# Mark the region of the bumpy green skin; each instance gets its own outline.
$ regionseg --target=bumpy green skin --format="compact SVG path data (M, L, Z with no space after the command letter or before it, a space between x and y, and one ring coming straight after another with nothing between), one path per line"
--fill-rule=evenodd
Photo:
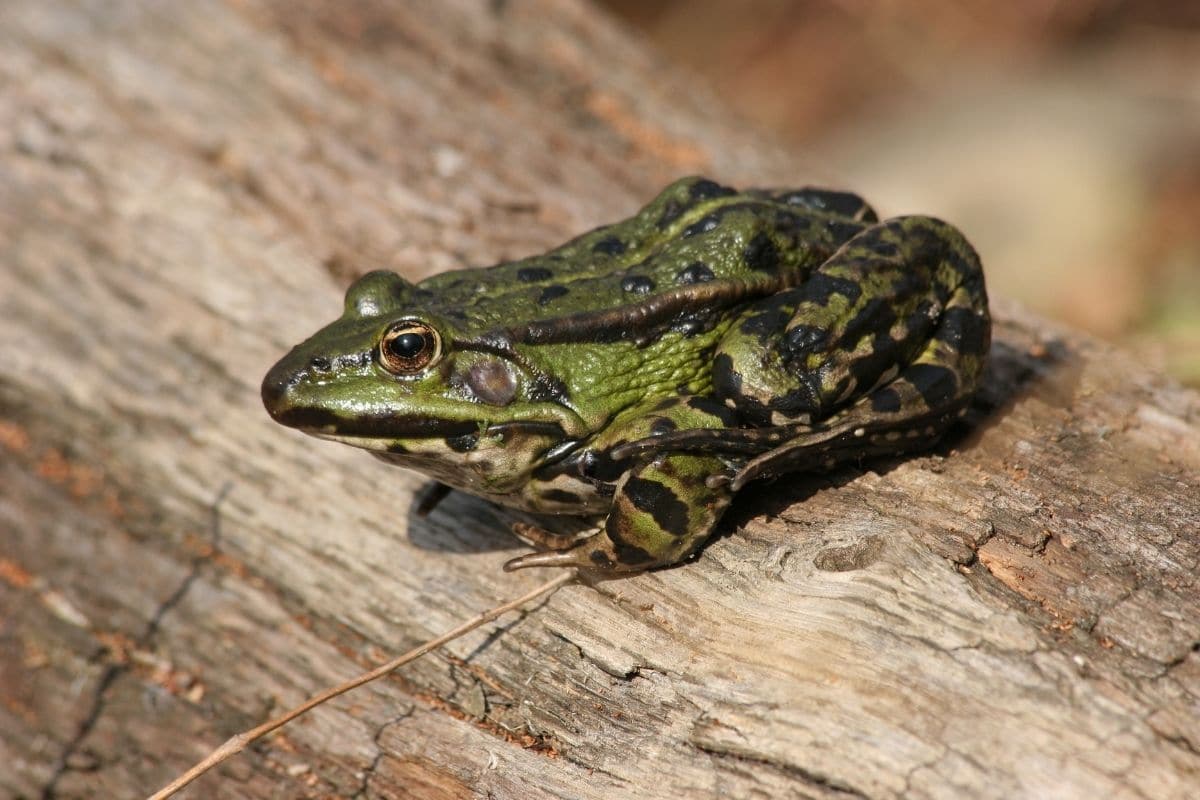
M598 531L567 550L526 555L508 566L576 566L625 572L678 562L709 536L735 492L751 480L930 446L962 410L979 383L991 337L983 273L973 249L954 227L929 217L907 217L878 222L870 208L854 195L815 189L735 192L703 178L677 181L630 220L594 230L543 255L491 267L437 274L413 286L393 273L371 272L349 288L342 317L293 349L263 380L263 402L276 421L370 450L385 460L425 472L443 483L513 506L540 512L605 516ZM415 374L398 374L384 366L380 341L394 324L414 321L437 331L441 344L439 357Z

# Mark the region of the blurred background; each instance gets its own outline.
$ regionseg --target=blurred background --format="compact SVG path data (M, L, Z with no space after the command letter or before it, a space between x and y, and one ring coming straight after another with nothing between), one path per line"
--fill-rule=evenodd
M665 58L690 71L750 125L774 132L784 144L810 161L813 179L860 191L885 215L928 211L958 223L982 252L992 291L1135 350L1152 365L1200 387L1200 3L1195 0L1015 0L1005 3L965 3L955 0L600 0L602 4L649 40Z

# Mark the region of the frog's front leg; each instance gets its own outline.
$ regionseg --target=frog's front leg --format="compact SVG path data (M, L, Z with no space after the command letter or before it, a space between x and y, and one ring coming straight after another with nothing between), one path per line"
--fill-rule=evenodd
M588 568L612 572L638 571L679 562L696 550L710 535L732 497L727 481L712 489L705 482L710 475L726 473L725 465L720 458L684 453L659 455L625 474L617 484L611 509L602 528L569 549L530 554L513 559L505 564L505 570L547 566Z
M616 482L612 504L602 528L566 550L528 554L505 563L505 570L547 566L585 568L611 572L630 572L677 563L692 553L709 537L733 496L727 478L731 473L730 466L724 458L706 454L671 451L652 453L637 461ZM653 412L616 427L605 443L613 447L625 441L642 440L678 429L723 427L729 423L730 411L714 401L697 398L683 398L666 402Z

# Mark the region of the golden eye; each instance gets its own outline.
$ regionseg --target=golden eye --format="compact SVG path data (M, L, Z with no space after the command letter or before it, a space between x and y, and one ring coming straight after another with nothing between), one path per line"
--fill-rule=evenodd
M378 349L379 362L387 371L400 375L410 375L421 371L437 360L441 354L441 340L436 330L421 321L410 320L395 323L387 329L381 338Z

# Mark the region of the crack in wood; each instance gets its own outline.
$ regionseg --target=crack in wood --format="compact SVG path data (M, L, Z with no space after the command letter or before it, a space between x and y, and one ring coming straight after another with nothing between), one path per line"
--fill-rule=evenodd
M769 767L793 778L798 779L816 789L831 793L837 797L859 800L869 800L870 796L852 786L827 775L790 763L784 762L763 753L750 753L690 739L688 743L697 750L711 756Z
M221 536L220 507L232 488L232 483L226 483L219 490L210 507L210 550L193 555L187 571L170 594L156 606L143 631L134 641L137 649L149 649L166 616L180 604L200 574L204 565L213 560L219 551ZM131 663L110 663L101 675L91 696L88 710L71 739L66 744L40 794L42 800L55 800L60 782L69 772L76 771L71 762L104 713L108 692L117 679L131 670Z
M373 734L372 741L376 751L371 763L362 770L359 776L360 784L352 796L352 800L358 800L366 796L371 779L388 753L383 744L382 739L388 729L410 718L415 712L415 705L409 705L404 711L381 724Z

